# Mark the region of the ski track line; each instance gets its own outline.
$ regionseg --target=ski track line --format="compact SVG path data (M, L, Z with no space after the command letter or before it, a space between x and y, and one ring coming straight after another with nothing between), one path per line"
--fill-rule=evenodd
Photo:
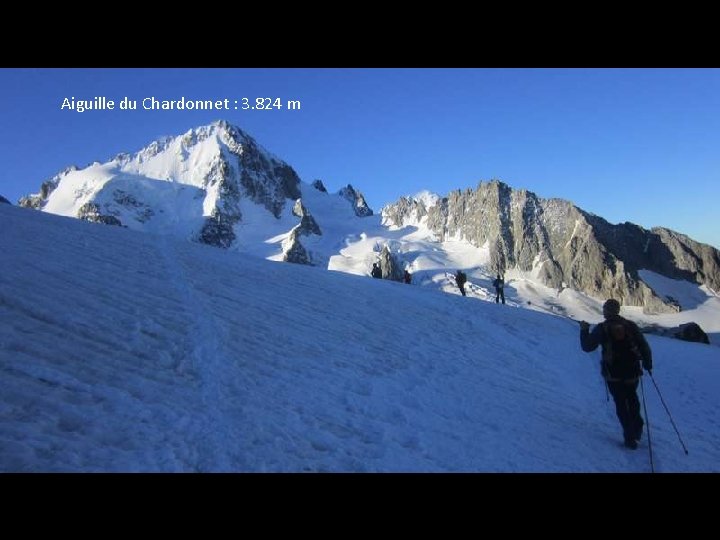
M189 427L197 442L198 463L195 468L200 472L221 470L230 471L232 467L225 448L232 439L223 420L224 414L220 406L223 400L222 377L228 363L227 358L221 353L221 341L217 338L218 325L211 311L206 306L201 294L197 293L184 268L181 255L171 239L164 237L159 237L158 245L168 271L168 284L178 292L191 323L190 336L191 348L188 352L192 368L198 375L200 382L200 398L202 410L198 411L199 417Z

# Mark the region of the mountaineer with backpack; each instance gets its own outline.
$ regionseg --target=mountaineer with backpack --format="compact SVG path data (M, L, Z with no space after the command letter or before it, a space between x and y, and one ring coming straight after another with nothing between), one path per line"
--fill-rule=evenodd
M460 291L463 296L466 296L464 285L467 281L467 277L465 273L460 270L458 270L455 276L456 282L457 285Z
M503 279L499 273L496 278L493 282L493 286L495 287L496 293L496 298L495 302L498 303L501 298L502 300L502 304L505 304L504 287L504 277Z
M644 422L640 414L640 405L637 393L640 378L643 372L641 366L650 374L652 369L652 352L647 342L636 324L620 316L620 305L617 300L609 299L603 305L604 322L596 325L592 332L589 332L589 323L584 321L580 322L580 338L582 351L591 352L602 346L601 372L614 399L617 415L623 430L625 447L637 449L637 441L641 439Z

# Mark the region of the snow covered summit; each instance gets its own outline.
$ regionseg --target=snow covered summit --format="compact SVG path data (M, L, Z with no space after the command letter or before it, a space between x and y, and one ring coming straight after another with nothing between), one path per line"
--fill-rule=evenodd
M224 121L193 129L180 136L161 139L133 154L120 154L108 162L94 163L83 169L71 166L43 184L39 193L21 199L20 205L60 215L185 238L225 248L242 246L248 242L243 237L246 227L261 228L268 223L273 223L273 229L290 236L290 230L301 221L292 209L304 191L316 189L302 183L292 167L269 152L242 130ZM348 215L373 215L362 199L361 204L354 200L345 204ZM300 249L291 242L276 242L275 255L281 258L289 251ZM344 193L329 197L346 198L348 194ZM364 213L358 214L358 204Z

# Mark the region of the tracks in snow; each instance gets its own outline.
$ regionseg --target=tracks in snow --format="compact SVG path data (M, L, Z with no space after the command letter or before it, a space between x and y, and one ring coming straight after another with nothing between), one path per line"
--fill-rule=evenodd
M222 408L223 401L226 397L222 383L224 372L228 369L229 363L222 347L223 339L217 335L221 328L206 305L202 294L196 291L185 267L177 245L173 240L166 237L158 236L158 245L166 267L169 285L176 290L191 322L189 340L190 346L187 352L192 371L196 373L200 382L200 402L201 410L189 429L197 440L197 454L198 462L195 468L199 471L230 471L232 467L226 450L228 442L232 439L227 432L228 427Z

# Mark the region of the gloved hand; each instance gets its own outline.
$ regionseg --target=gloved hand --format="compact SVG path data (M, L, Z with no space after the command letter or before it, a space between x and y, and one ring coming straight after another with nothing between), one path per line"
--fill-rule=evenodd
M584 321L580 321L580 327L581 331L588 331L590 326L588 322Z

